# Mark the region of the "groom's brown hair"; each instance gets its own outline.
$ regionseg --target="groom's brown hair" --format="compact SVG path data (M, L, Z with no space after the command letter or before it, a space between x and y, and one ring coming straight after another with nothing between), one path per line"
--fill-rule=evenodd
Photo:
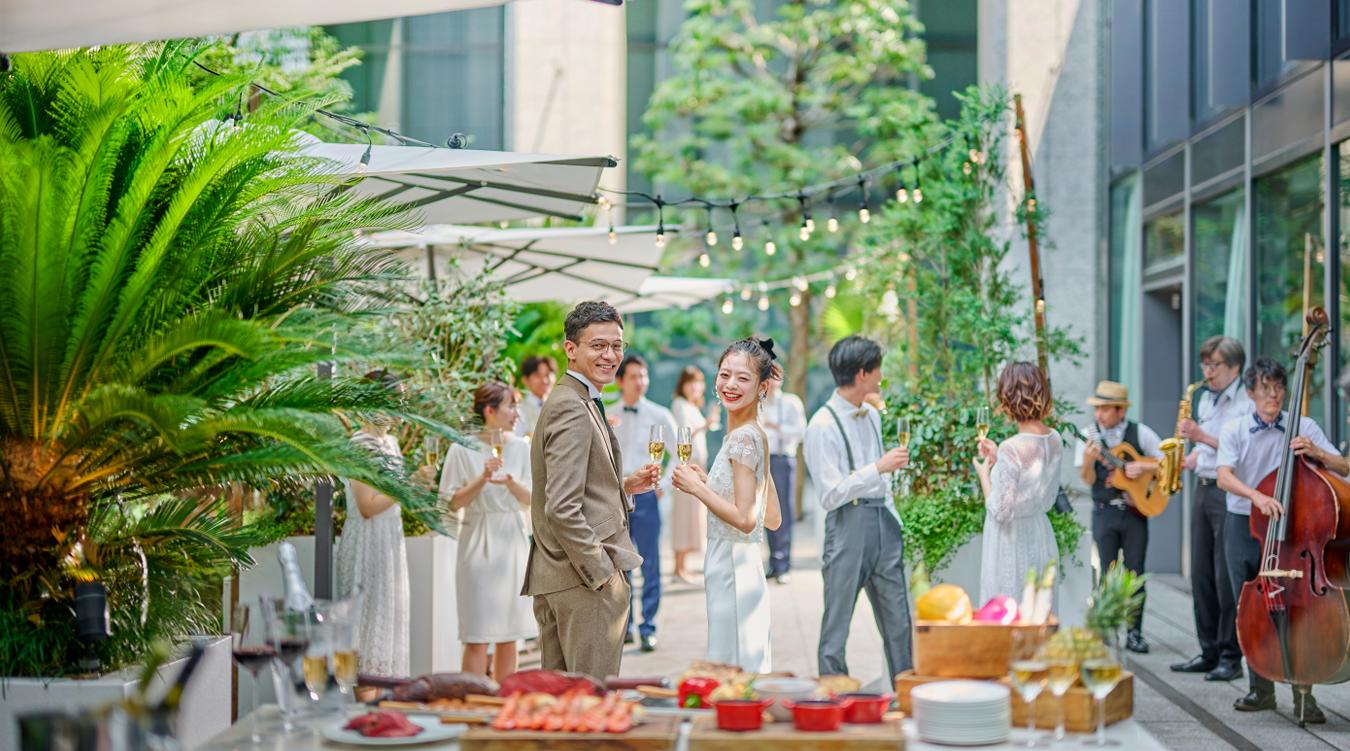
M585 301L577 304L567 316L564 324L565 338L580 345L579 336L586 327L597 323L615 322L623 329L623 323L620 315L614 307L602 301Z

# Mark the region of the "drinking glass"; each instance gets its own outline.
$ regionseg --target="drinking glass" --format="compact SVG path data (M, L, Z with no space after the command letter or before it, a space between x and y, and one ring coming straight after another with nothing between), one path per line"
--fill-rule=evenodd
M493 455L496 458L501 459L503 455L505 438L503 431L499 429L492 429L488 431L488 442ZM493 479L498 480L504 475L501 469L493 474Z
M440 440L439 436L432 435L427 438L424 445L425 451L425 466L439 467L440 451Z
M677 433L677 454L680 462L686 464L689 462L692 456L692 429L689 427L679 427Z
M659 463L664 455L665 447L665 440L664 427L661 425L652 425L649 432L649 452L652 463Z
M1065 738L1066 704L1066 694L1076 681L1078 677L1078 664L1074 659L1061 656L1046 656L1043 649L1043 659L1047 666L1048 676L1048 687L1052 695L1056 698L1057 712L1057 722L1054 736L1056 741L1061 741Z
M250 674L254 709L251 713L251 741L254 746L260 745L262 741L257 703L259 672L266 666L273 656L273 649L266 641L260 611L243 602L234 606L230 627L232 654L235 662Z
M311 701L318 702L322 700L327 688L329 673L329 665L332 654L332 623L307 617L305 624L308 641L302 660L303 679Z
M1044 637L1040 629L1013 629L1009 671L1011 685L1026 706L1028 717L1026 747L1034 747L1040 745L1040 739L1036 731L1036 701L1046 686L1048 678L1047 663L1039 656Z
M283 598L261 598L266 625L267 643L272 648L271 662L273 670L274 685L283 720L283 730L289 734L297 728L293 721L305 711L299 703L301 695L308 699L308 692L301 694L304 684L301 660L308 650L308 626L309 614L287 610Z
M1094 740L1085 741L1087 745L1101 747L1121 745L1119 741L1107 739L1105 733L1105 700L1120 680L1123 670L1118 639L1112 638L1106 640L1107 656L1100 658L1085 660L1080 667L1080 674L1084 684L1092 693L1097 708L1097 728Z
M990 426L990 409L986 406L982 406L977 409L976 422L976 428L979 441L987 437Z

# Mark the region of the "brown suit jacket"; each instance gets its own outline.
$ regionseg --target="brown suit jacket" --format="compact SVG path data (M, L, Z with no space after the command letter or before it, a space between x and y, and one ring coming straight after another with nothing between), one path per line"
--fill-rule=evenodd
M583 585L595 591L617 571L632 570L642 563L629 535L629 500L623 491L618 440L589 396L588 386L565 373L542 408L531 439L531 459L533 478L531 516L534 533L521 595L545 595Z

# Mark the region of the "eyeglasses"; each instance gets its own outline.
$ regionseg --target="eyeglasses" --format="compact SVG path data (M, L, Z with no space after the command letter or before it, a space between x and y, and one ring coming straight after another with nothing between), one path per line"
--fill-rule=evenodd
M593 341L586 345L593 355L598 357L604 355L607 350L612 350L616 356L622 356L626 344L622 340L613 342L601 341Z
M1207 371L1216 370L1226 365L1226 363L1222 361L1201 361L1201 367L1203 371Z
M1270 385L1262 384L1251 390L1258 396L1282 396L1286 391L1286 387L1281 385Z

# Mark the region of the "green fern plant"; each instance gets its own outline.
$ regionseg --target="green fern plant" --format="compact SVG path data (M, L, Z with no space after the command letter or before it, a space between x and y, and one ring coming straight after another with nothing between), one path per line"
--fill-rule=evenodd
M394 260L357 244L360 229L407 227L403 207L354 195L328 165L296 155L296 127L314 114L304 99L264 100L242 127L222 124L249 82L230 75L202 80L192 61L202 47L190 42L14 56L12 70L0 75L0 339L0 597L3 672L62 671L60 639L30 638L39 654L14 652L32 632L70 615L34 602L62 603L70 584L61 562L87 545L102 548L95 574L115 582L142 577L113 613L119 627L150 633L156 620L172 631L203 623L203 592L191 589L201 576L245 561L248 536L211 501L227 483L270 490L338 476L368 482L436 526L435 494L391 472L348 440L353 422L385 414L445 428L406 410L396 394L361 380L350 364L376 362L399 368L416 363L405 352L377 350L368 338L346 336L362 318L387 315L390 285L401 277ZM312 375L321 362L336 362L338 377L325 381ZM131 660L135 645L115 656Z

